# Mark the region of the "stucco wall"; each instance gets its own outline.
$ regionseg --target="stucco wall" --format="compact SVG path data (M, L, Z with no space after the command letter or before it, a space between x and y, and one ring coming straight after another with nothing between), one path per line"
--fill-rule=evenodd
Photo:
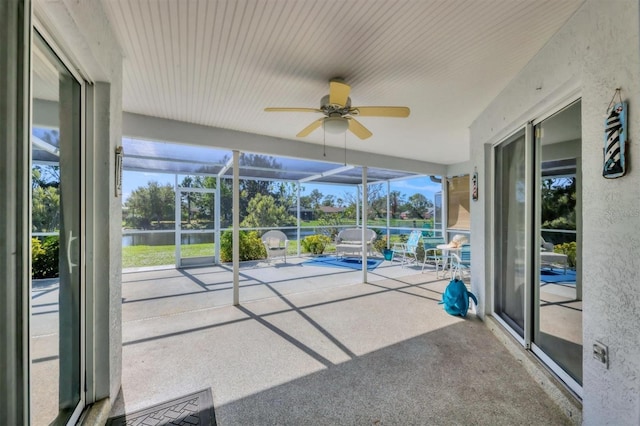
M495 143L523 124L577 94L582 97L583 249L583 390L583 416L585 425L640 425L640 303L638 279L640 236L640 173L632 167L624 178L612 180L602 178L603 121L605 112L616 87L621 87L623 96L629 104L629 152L638 152L640 112L639 10L638 0L587 0L583 6L474 122L471 127L471 161L481 174L481 200L472 208L473 261L474 289L481 297L483 314L489 314L491 310L489 301L491 285L483 254L491 236L486 232L490 210L486 184L489 150L487 144ZM594 341L599 341L609 346L610 362L608 370L591 356L591 348Z
M115 398L120 388L122 363L121 302L121 197L115 197L115 147L121 145L122 125L122 53L103 10L101 0L48 0L35 2L34 11L46 29L60 46L68 58L93 85L88 91L91 115L87 117L87 147L85 145L87 178L87 232L94 235L88 239L87 256L87 309L90 313L88 327L93 326L93 340L87 342L88 349L93 351L87 357L87 369L93 373L93 382L89 374L88 385L88 397L98 400L105 397Z

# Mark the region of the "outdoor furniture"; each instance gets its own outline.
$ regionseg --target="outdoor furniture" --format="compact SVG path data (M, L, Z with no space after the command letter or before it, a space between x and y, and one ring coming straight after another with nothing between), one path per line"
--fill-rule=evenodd
M461 247L453 246L450 244L441 244L436 246L436 250L437 249L441 251L441 256L439 264L442 265L441 269L436 267L436 278L440 278L439 274L439 270L442 270L443 273L442 278L444 278L446 274L446 268L449 267L450 272L453 268L452 261L452 254L457 254L461 251Z
M286 264L286 256L289 242L287 236L281 231L275 230L271 230L262 235L262 242L265 247L267 255L267 260L270 261L275 258L279 257L283 257Z
M401 255L401 267L404 267L405 263L415 262L417 263L416 251L419 243L422 238L422 231L414 230L410 234L408 239L406 243L394 243L392 247L393 255L392 260L395 259L396 254Z
M463 280L465 274L470 275L471 258L470 245L468 244L464 244L457 253L451 253L451 275L452 279L457 277Z
M568 260L568 255L561 253L554 253L554 244L550 242L546 242L543 237L541 237L540 258L540 264L541 268L547 267L553 270L554 264L562 266L566 275Z
M438 272L439 268L444 262L443 251L437 247L440 245L444 245L445 242L443 238L434 238L436 237L426 238L424 236L424 230L423 233L423 240L424 256L422 268L424 272L424 268L427 263L432 263L435 265L436 275Z
M540 264L541 268L546 267L553 270L554 265L559 265L563 268L565 275L567 271L568 261L567 263L568 257L566 254L552 252L542 251L540 253Z
M350 228L341 230L336 237L336 253L338 256L346 254L354 254L361 253L363 245L362 236L363 236L361 228ZM371 254L372 250L373 242L378 235L372 229L365 229L365 240L368 253Z

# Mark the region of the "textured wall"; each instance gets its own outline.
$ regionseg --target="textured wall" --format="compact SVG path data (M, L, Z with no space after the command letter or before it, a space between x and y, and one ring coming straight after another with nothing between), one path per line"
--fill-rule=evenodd
M87 117L87 129L90 135L85 148L87 153L87 226L88 232L93 229L93 244L87 247L87 293L93 296L93 300L87 300L88 307L95 309L94 324L94 341L86 343L89 349L94 342L95 399L110 397L114 400L120 388L122 356L121 313L121 197L115 197L115 163L114 152L116 146L121 145L122 111L122 54L99 0L48 0L36 2L35 12L76 67L94 84L91 98L94 115ZM86 362L93 361L89 355Z
M640 79L638 2L633 0L588 0L583 6L475 121L471 127L471 162L479 169L482 192L487 193L488 144L495 143L526 122L576 94L582 96L583 246L583 338L584 425L640 425L640 296L638 248L640 244L640 173L632 168L622 179L610 180L601 178L604 114L616 87L621 87L623 96L629 103L629 152L638 152L640 107L638 100ZM485 232L490 212L487 197L481 198L472 211L472 228L474 243L474 290L480 293L485 315L491 311L489 300L491 285L482 254L491 236ZM608 370L591 356L591 345L597 340L609 346L610 365Z

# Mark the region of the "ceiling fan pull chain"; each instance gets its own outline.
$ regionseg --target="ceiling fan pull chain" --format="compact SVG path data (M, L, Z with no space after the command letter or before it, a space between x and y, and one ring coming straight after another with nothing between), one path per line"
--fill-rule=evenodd
M323 156L326 157L326 131L323 123Z
M346 142L347 136L345 131L344 136L344 164L346 167L347 159L347 151Z

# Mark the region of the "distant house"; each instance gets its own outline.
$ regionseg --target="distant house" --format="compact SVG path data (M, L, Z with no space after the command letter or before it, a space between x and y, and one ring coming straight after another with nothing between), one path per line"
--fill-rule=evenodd
M345 208L341 207L325 206L321 206L320 205L319 210L326 214L336 214L344 212Z
M314 210L309 208L305 208L301 207L300 210L300 219L304 221L307 221L314 220ZM295 216L297 211L296 208L291 208L287 211L292 215Z

